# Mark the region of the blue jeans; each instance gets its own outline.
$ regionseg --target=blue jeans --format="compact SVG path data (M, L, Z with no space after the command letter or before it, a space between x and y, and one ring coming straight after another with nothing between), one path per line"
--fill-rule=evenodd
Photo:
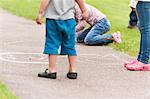
M149 63L150 53L150 2L138 2L137 7L137 12L139 23L139 28L141 36L140 45L139 53L138 58L137 60L143 63L147 64Z
M110 40L107 39L112 38L112 34L103 34L109 31L110 29L110 25L109 21L105 18L103 18L103 19L99 21L93 26L87 29L80 33L79 34L77 38L77 41L80 43L84 43L88 45L102 44L111 43L114 41Z

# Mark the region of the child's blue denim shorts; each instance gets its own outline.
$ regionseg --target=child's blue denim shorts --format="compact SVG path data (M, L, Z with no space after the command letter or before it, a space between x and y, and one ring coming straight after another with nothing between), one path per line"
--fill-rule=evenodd
M76 49L75 45L76 41L75 29L76 23L74 19L62 20L48 19L47 17L46 22L46 39L45 43L44 54L59 55L57 54L63 55L76 56ZM60 47L60 51L58 51L59 49Z

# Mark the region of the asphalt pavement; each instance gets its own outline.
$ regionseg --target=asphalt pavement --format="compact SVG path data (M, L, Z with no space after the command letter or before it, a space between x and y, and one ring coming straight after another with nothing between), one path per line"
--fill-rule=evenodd
M70 80L66 78L66 74L68 71L68 67L67 56L59 56L57 61L58 77L56 80L47 79L43 78L38 78L37 75L40 72L44 71L45 68L47 68L47 56L42 54L43 50L44 41L45 33L44 29L45 29L44 25L39 26L33 21L20 17L18 17L5 11L0 8L0 80L5 82L8 88L14 93L21 99L150 99L150 72L136 71L130 71L126 70L123 66L123 62L134 58L121 52L116 51L111 48L107 46L86 46L82 44L77 44L78 56L77 63L78 71L79 75L77 80Z

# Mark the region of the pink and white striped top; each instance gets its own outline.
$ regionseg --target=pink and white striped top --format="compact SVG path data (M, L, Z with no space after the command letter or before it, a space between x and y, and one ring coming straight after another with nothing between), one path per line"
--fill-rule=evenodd
M75 17L77 24L76 29L77 31L84 27L85 27L86 23L90 24L91 26L95 25L98 21L106 17L103 13L94 7L88 4L85 4L86 8L88 9L89 17L87 20L83 20L82 15L82 13L78 5L76 3L75 8Z

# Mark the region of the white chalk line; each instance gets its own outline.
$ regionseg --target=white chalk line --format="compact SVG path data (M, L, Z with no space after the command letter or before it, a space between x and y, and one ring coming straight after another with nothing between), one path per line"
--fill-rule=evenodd
M29 43L30 42L34 43L32 42L40 42L37 40L28 40L24 41L16 41L5 43L8 45L21 43L28 42Z
M22 61L12 60L4 58L2 57L5 55L43 55L40 53L31 53L17 52L7 52L5 53L0 53L0 60L8 62L18 63L25 64L48 64L48 62L39 62L35 61L37 62L34 61L30 62L31 61L26 62L28 61ZM15 56L14 59L16 59ZM11 56L11 58L12 58L12 57Z
M42 53L32 53L18 52L4 52L6 53L2 52L4 53L0 53L0 60L8 62L18 63L23 64L48 64L48 62L44 62L30 61L22 61L14 60L18 58L14 57L14 55L40 55L40 58L39 59L35 59L39 61L40 61L47 58L41 57L44 56ZM104 56L99 55L95 54L78 54L78 56L82 58L83 56L84 58L85 56L84 61L80 59L76 60L83 63L92 63L90 62L94 63L96 62L92 60L87 58L86 57L93 57L94 55L94 58L97 57L103 58L110 57L110 56L116 58L118 60L123 61L125 60L123 60L119 57L113 54L104 55ZM8 58L4 58L3 56L7 56L7 57ZM10 55L8 56L6 55ZM31 56L30 57L31 59ZM33 56L32 57L33 59Z

